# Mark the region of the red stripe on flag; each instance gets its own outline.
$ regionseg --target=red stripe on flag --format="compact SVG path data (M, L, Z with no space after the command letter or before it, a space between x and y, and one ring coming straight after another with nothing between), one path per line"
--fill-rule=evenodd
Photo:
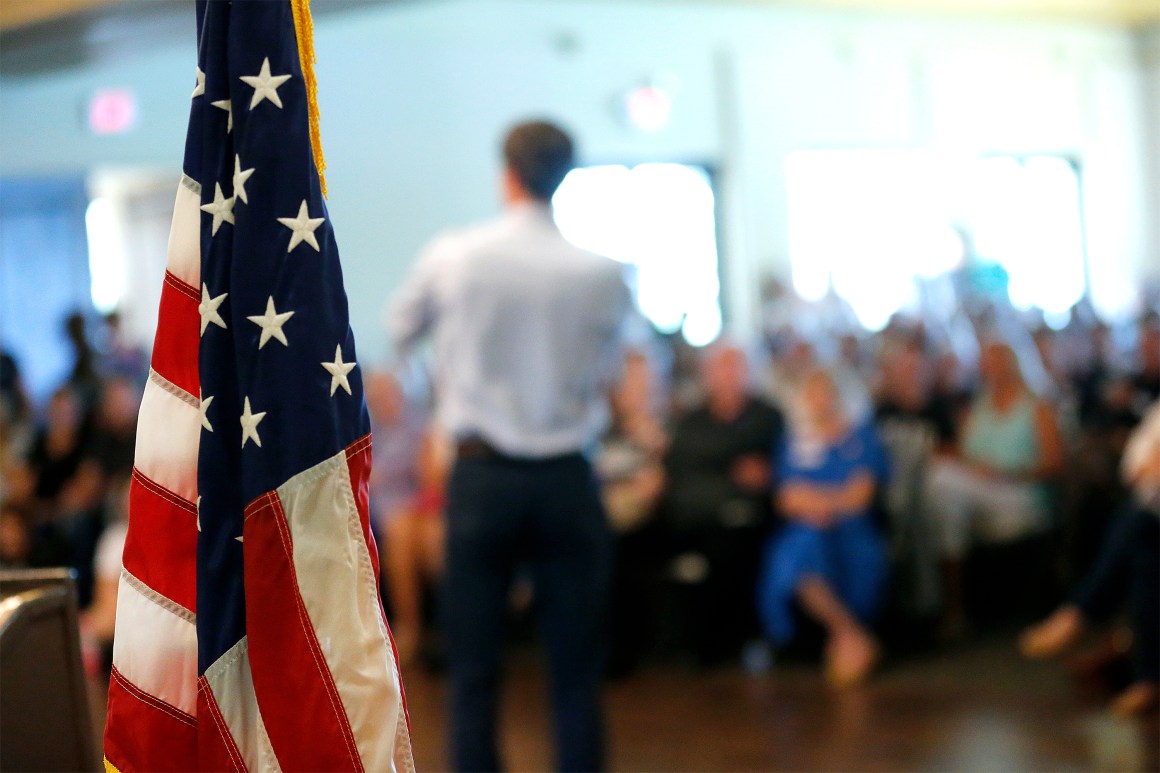
M274 751L283 769L312 770L364 770L346 713L299 591L289 527L277 493L271 492L257 499L246 509L244 527L244 576L247 630L251 667L256 697Z
M167 380L195 397L199 397L198 354L199 350L200 316L198 310L201 295L198 290L167 271L162 291L157 332L152 358L152 368Z
M198 716L210 720L202 723L202 728L198 735L199 747L199 765L202 770L211 771L247 771L246 763L229 729L205 676L198 678L198 691L197 706Z
M364 536L366 541L375 577L379 577L379 555L369 521L369 482L372 459L372 446L371 437L369 434L352 443L345 451L352 489Z
M114 667L111 672L108 696L108 709L104 742L104 756L122 773L137 771L183 771L199 769L197 753L198 736L195 718L136 688Z
M134 469L130 489L130 526L123 555L123 563L127 571L157 593L192 612L196 610L196 573L197 513L196 506L164 488Z
M364 538L370 558L375 578L380 578L379 553L370 523L369 484L372 461L372 437L368 434L349 446L346 451L347 464L351 482L351 488L355 501ZM382 605L381 594L379 600L380 613L386 626L396 668L399 661L397 648ZM410 729L410 718L405 691L400 678L399 683L400 696L408 729Z

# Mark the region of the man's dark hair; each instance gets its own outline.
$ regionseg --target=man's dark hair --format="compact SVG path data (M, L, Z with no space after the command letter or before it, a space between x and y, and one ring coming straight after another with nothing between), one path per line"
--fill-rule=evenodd
M557 188L574 165L574 148L572 140L566 132L556 125L546 121L531 121L518 124L508 131L503 144L504 161L530 195L541 201L549 202Z

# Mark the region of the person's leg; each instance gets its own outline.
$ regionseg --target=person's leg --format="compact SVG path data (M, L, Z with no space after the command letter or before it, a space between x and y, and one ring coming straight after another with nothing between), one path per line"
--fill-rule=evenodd
M385 534L383 555L392 615L391 625L401 664L408 664L417 652L421 628L421 591L414 542L414 515L410 508L403 507L390 514L384 528Z
M935 463L928 480L927 502L940 551L943 580L943 610L941 627L944 638L958 638L966 628L963 569L965 557L969 546L972 526L972 516L979 484L962 465L951 461Z
M764 564L758 582L757 597L758 613L765 633L775 646L784 646L792 642L797 632L796 608L798 587L803 577L825 575L826 565L822 537L818 530L796 523L788 523L768 543L765 550Z
M1151 513L1137 511L1132 515L1134 539L1132 553L1132 610L1134 663L1135 669L1133 684L1113 701L1112 710L1119 715L1134 715L1155 707L1160 697L1160 519Z
M840 687L860 682L868 674L877 657L877 646L840 596L837 587L839 554L834 534L800 524L788 524L773 542L760 591L762 617L768 631L776 644L786 644L794 634L794 604L826 630L826 668L829 679Z
M515 558L523 482L513 478L511 471L493 461L459 460L448 482L446 569L442 601L451 691L451 759L453 768L460 771L493 771L501 768L497 742L497 708L507 606L507 595Z
M445 534L444 516L440 513L439 515L420 515L417 520L416 548L419 554L419 566L422 576L429 581L437 581L443 574L445 562L444 552Z
M761 635L756 613L756 592L760 570L764 531L756 526L733 527L718 526L706 532L705 550L709 571L702 585L702 605L696 642L699 663L710 666L736 659L746 642Z
M801 579L797 585L796 596L806 614L824 626L830 634L850 629L861 628L859 621L834 590L830 582L820 575L807 575Z
M1042 622L1027 629L1020 637L1020 648L1024 655L1031 658L1046 658L1055 656L1078 641L1090 622L1101 622L1113 616L1122 606L1132 590L1134 554L1139 547L1139 523L1135 509L1128 507L1123 509L1112 519L1105 541L1100 547L1093 565L1069 600Z
M1086 619L1095 622L1107 620L1119 611L1132 591L1134 556L1139 546L1137 542L1141 537L1140 515L1133 506L1129 505L1118 512L1108 527L1107 536L1098 553L1093 565L1072 596L1070 603L1079 609Z
M869 516L846 521L835 528L835 552L837 560L835 590L854 617L865 627L869 627L877 618L882 605L889 569L885 542Z
M878 649L874 639L838 594L830 580L820 575L811 574L803 577L796 587L796 597L803 611L825 627L828 638L826 647L827 677L837 686L851 686L865 680L878 658Z
M588 463L579 458L545 465L536 482L537 502L532 544L538 611L549 655L558 768L563 771L595 771L604 768L604 749L601 686L606 640L605 618L611 562L612 540L595 481Z

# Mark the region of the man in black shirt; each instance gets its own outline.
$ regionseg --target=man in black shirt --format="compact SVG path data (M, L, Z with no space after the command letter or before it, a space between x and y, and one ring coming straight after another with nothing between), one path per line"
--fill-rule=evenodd
M754 597L761 552L770 517L770 453L782 431L782 418L775 409L748 391L746 355L737 347L722 344L709 349L701 365L705 402L678 421L665 460L667 487L662 510L672 546L672 577L689 590L690 639L699 661L708 664L734 656L742 643L757 632Z

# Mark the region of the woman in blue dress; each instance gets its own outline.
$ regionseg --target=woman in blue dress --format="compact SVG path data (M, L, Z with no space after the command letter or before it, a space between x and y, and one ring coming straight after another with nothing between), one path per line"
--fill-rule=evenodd
M793 639L798 611L817 621L825 629L827 637L825 653L827 678L839 687L859 683L870 673L878 658L878 645L868 629L882 598L887 572L886 546L870 515L875 493L888 474L888 456L871 423L854 427L849 420L833 378L824 370L816 370L804 379L798 392L796 410L790 433L774 454L775 503L787 524L769 542L759 594L760 613L768 636L779 646Z

